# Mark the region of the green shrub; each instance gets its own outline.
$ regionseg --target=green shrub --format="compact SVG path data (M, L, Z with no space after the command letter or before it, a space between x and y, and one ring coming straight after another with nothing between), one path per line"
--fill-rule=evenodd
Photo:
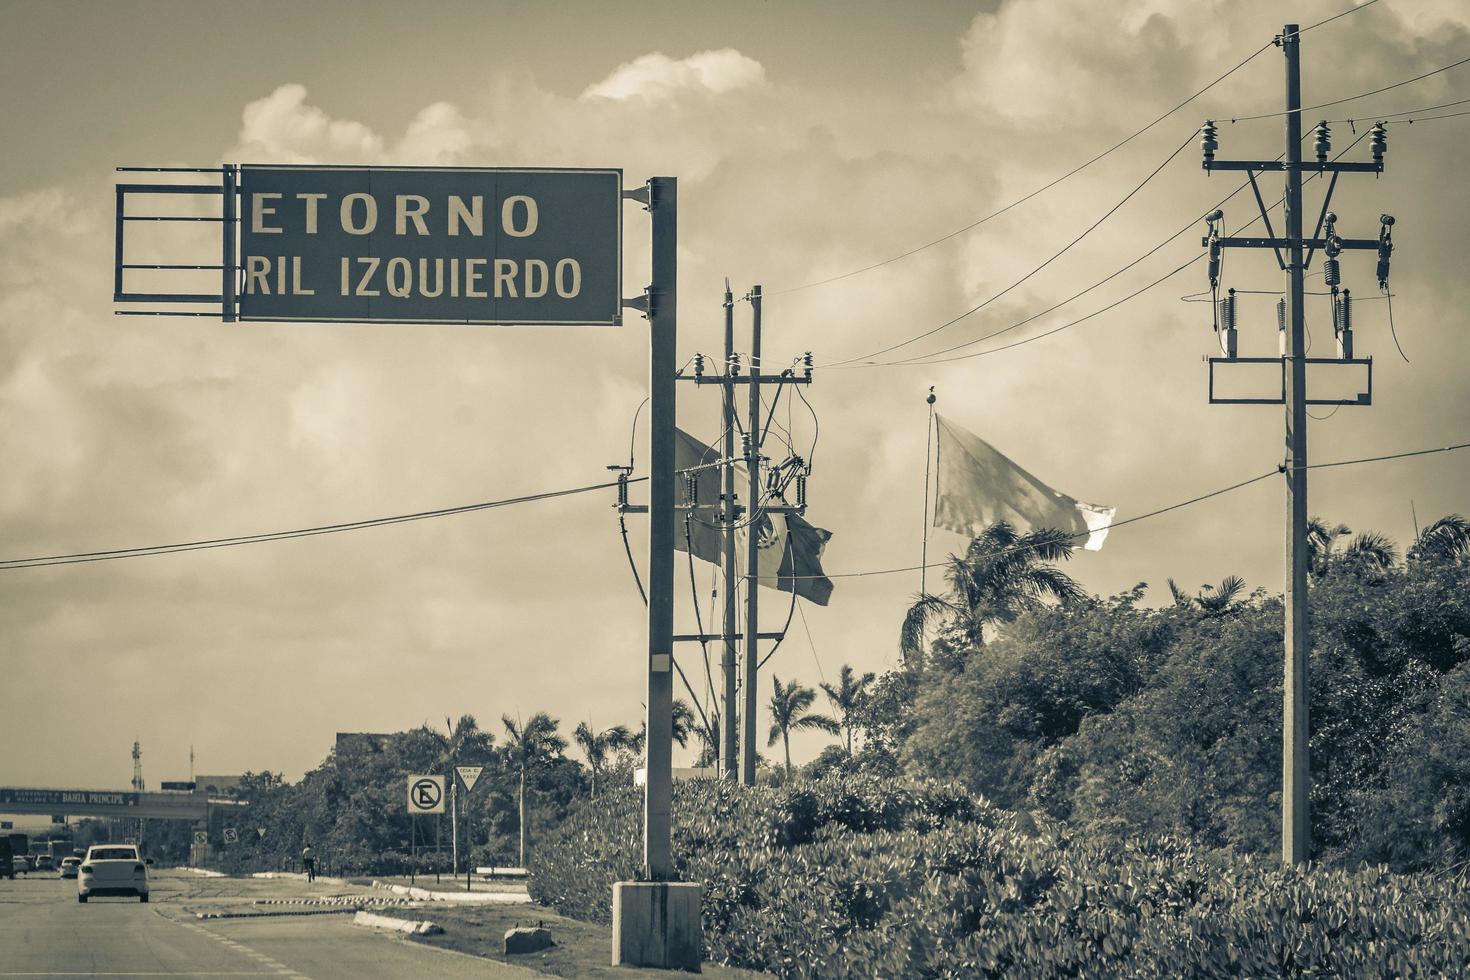
M1383 870L1298 872L1261 859L1212 857L1175 838L1150 838L1124 843L1075 837L942 785L848 777L749 790L723 783L680 784L675 793L674 847L679 878L704 881L703 924L710 958L791 977L1332 976L1429 976L1458 974L1470 960L1470 899L1456 885L1427 876L1394 876ZM637 878L640 859L641 797L625 790L579 807L537 850L532 865L531 896L575 917L608 922L612 882Z

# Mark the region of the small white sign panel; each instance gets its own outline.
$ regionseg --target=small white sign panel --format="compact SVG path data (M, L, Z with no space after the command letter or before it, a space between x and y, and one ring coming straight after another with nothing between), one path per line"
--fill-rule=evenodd
M408 780L408 813L413 814L442 814L445 809L444 802L445 780L442 775L409 775Z
M225 828L223 832L223 839L226 844L234 844L238 843L238 831L234 828Z
M208 839L207 832L203 831L195 831L193 834L193 840L195 844L204 845L208 843Z
M467 791L471 791L484 770L484 766L458 766L456 771L463 782Z

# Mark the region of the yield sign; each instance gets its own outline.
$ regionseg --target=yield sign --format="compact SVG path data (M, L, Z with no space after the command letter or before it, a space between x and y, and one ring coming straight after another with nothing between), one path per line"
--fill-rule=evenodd
M472 790L475 784L483 771L484 766L459 766L455 768L460 778L465 784L467 792Z

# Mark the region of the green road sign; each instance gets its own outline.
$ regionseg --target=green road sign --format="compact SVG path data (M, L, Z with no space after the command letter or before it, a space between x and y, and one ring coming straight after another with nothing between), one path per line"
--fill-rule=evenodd
M238 319L259 320L544 325L618 325L621 321L621 245L622 173L615 169L585 170L480 168L303 167L242 165L240 172Z

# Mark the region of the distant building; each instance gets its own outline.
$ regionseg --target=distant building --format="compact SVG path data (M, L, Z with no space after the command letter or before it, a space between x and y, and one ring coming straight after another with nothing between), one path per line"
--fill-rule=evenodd
M240 785L243 777L239 775L198 775L195 780L194 793L214 797L224 797L229 795L231 791Z

